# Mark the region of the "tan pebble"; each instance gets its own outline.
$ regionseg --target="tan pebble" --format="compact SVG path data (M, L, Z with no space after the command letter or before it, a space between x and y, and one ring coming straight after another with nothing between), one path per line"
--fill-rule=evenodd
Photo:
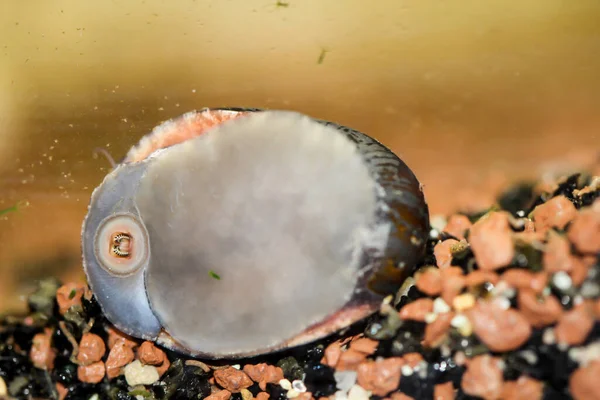
M434 387L434 400L455 400L455 390L451 381L448 382L440 384L436 384Z
M505 381L502 388L502 399L507 400L541 400L543 395L543 384L538 380L522 375L515 381Z
M425 316L433 311L433 300L429 298L421 298L407 304L402 307L399 313L400 318L406 320L425 321Z
M95 384L101 382L105 375L105 365L103 361L98 361L88 365L79 365L77 369L77 374L79 381L86 383L90 383Z
M255 382L259 383L259 387L264 391L266 390L266 386L268 383L275 384L284 378L283 372L281 368L263 363L252 365L248 364L244 366L243 371Z
M594 324L594 315L592 305L590 302L583 302L574 307L571 311L565 312L559 320L554 330L558 343L565 343L571 345L578 345L583 343L592 329Z
M600 199L596 199L592 206L583 208L570 226L568 232L568 238L580 252L585 253L594 254L600 252Z
M270 396L270 394L265 392L261 392L257 394L256 397L257 400L268 400Z
M428 324L425 329L423 343L424 346L432 348L438 347L443 341L446 337L447 332L450 328L452 319L454 318L455 314L454 312L447 312L449 313L440 314L433 322Z
M205 400L229 400L232 395L232 393L227 390L220 390L220 391L213 393L205 398ZM257 398L258 400L258 395Z
M251 386L253 383L246 373L235 368L231 367L228 367L223 369L219 369L214 372L214 376L217 383L223 388L228 390L233 393L239 393L241 389L245 389Z
M124 339L118 339L109 352L106 362L106 374L109 379L112 379L122 374L124 366L128 364L134 360L134 353L128 340Z
M508 214L504 212L493 212L478 220L471 229L469 239L470 244L478 266L483 270L494 270L509 265L515 254L512 236L512 232L510 228Z
M532 213L533 220L535 224L536 231L545 232L549 229L554 227L562 230L566 225L576 217L577 211L572 202L567 199L564 195L559 195L542 204L536 206Z
M314 397L313 397L311 392L301 392L303 393L299 393L298 396L295 397L296 400L314 400Z
M498 281L499 277L497 273L491 271L479 270L475 270L466 275L465 280L465 285L471 287L480 285L486 282L488 282L495 285Z
M375 340L368 338L362 337L351 341L350 345L350 349L352 349L364 353L368 355L375 353L379 343Z
M138 346L138 344L135 339L128 335L111 326L108 330L108 339L107 343L108 345L108 349L112 349L113 347L118 341L123 340L125 345L130 348L134 348Z
M64 385L59 382L58 381L55 385L56 391L58 395L58 400L64 400L69 392L69 391ZM0 392L0 396L2 396L3 395L1 391ZM6 394L5 392L4 395Z
M151 342L149 341L144 341L141 345L138 350L138 355L140 360L143 364L152 365L159 365L163 363L165 353Z
M465 277L462 275L451 275L444 277L443 286L441 297L447 304L452 304L455 297L461 293L465 287Z
M475 298L472 294L468 293L464 293L466 294L462 294L455 297L452 304L455 310L460 312L468 309L474 306L475 304Z
M469 218L464 215L458 214L454 214L449 218L447 223L443 231L459 239L465 239L465 235L467 231L471 228L472 224L469 219Z
M548 281L548 274L544 272L533 273L524 269L513 268L515 269L510 269L501 275L501 280L518 289L530 289L537 294L541 293L547 285Z
M39 369L46 370L52 370L54 367L54 361L56 357L56 351L52 346L51 339L52 341L52 331L50 328L46 328L43 333L39 333L34 336L32 346L29 355L34 366Z
M378 396L384 396L393 391L397 390L400 383L401 369L404 364L404 360L398 356L375 361L367 361L360 364L357 370L357 383L366 390Z
M325 350L323 358L320 362L333 368L337 365L337 364L342 353L340 341L335 341L328 345Z
M593 309L595 317L595 318L600 320L600 298L598 299L596 299L593 305Z
M572 395L575 400L596 400L600 399L600 386L598 383L598 377L600 377L600 360L594 360L585 367L581 367L574 371L569 380L569 389Z
M56 293L56 298L58 305L60 314L63 315L68 311L71 306L77 305L81 306L82 302L81 300L85 290L85 285L81 284L82 283L69 282L59 288Z
M484 344L493 351L499 352L503 352L516 349L522 345L527 341L531 334L532 329L530 324L522 314L513 309L504 309L496 302L481 301L472 308L465 312L473 327L474 332Z
M517 298L519 309L523 315L533 327L540 328L554 323L559 319L563 312L562 304L553 296L551 295L539 298L531 289L523 289L519 291Z
M436 264L440 269L447 268L451 266L452 256L451 247L459 243L457 240L452 239L448 239L439 243L434 246L434 255L436 259Z
M469 395L481 397L485 400L498 400L501 398L503 383L503 373L500 367L500 359L486 354L484 355L476 356L468 362L466 370L462 377L461 386L464 392Z
M366 359L367 355L361 352L357 351L353 349L348 349L341 354L340 359L336 367L336 369L340 371L351 370L356 370L359 364Z
M442 280L440 270L437 268L432 267L426 269L420 273L416 274L416 285L419 290L424 293L430 296L436 296L441 292L442 288Z
M241 389L240 394L242 398L242 400L250 400L254 398L252 393L247 389ZM289 395L289 392L288 393Z
M79 365L89 365L96 362L100 361L104 355L106 351L106 347L103 339L99 336L95 334L89 333L84 333L79 345L79 351L77 355L77 360L79 361Z
M402 356L406 364L412 368L416 367L419 364L423 361L423 358L421 354L414 352L410 353L407 353Z

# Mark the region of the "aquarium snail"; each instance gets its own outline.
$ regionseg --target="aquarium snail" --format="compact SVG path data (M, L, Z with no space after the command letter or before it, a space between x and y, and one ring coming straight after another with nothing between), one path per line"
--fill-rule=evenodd
M83 265L91 288L109 321L125 333L189 355L210 358L238 358L267 353L311 342L375 313L385 296L395 292L423 254L428 231L428 209L419 183L405 163L377 141L355 130L290 111L220 108L190 112L160 125L136 144L93 192L82 230Z

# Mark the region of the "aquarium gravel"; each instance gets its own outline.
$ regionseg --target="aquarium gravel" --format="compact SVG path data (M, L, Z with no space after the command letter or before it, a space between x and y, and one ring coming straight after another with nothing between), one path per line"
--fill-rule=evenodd
M39 283L38 289L29 296L29 314L3 317L0 323L0 397L30 399L185 399L238 400L333 399L337 400L390 399L600 399L600 223L600 177L582 172L553 181L520 183L504 191L490 208L476 213L457 213L446 218L434 217L426 256L395 297L384 300L378 314L330 338L283 352L228 363L191 359L121 333L108 323L87 286L71 282L63 284L52 278Z

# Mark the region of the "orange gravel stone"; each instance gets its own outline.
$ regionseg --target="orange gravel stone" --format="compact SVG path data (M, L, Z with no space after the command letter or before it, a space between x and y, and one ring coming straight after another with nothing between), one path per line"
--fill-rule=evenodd
M505 381L502 388L502 399L509 400L541 400L543 395L543 384L539 381L524 375L519 377L516 381Z
M85 285L79 283L69 282L59 288L56 293L56 298L58 305L60 314L63 315L68 311L71 306L77 305L81 306L82 304L81 300L85 290Z
M39 369L46 370L52 370L54 367L54 363L56 356L56 351L51 344L52 330L46 327L43 333L39 333L34 336L32 346L29 355L34 366Z
M64 400L69 392L69 391L64 385L59 382L58 381L55 385L56 390L58 395L58 400Z
M256 400L268 400L270 396L270 394L265 392L261 392L256 395Z
M484 344L493 351L498 352L503 352L513 350L519 347L525 343L531 335L532 327L526 318L520 313L513 309L503 309L495 302L480 301L472 308L465 312L473 327L474 332Z
M486 282L489 282L494 285L498 282L499 278L498 274L494 272L482 270L475 270L466 275L465 280L465 286L477 286L482 284Z
M469 219L469 218L464 215L458 214L454 214L449 218L447 223L443 231L459 239L465 239L465 235L467 231L471 228L472 224Z
M535 207L535 208L532 212L532 216L535 223L536 231L544 232L553 227L560 229L562 229L577 216L577 211L574 205L564 195L560 195L553 198L546 202Z
M134 353L128 340L124 339L118 339L109 352L106 362L106 374L109 379L112 379L120 375L123 371L123 367L125 366L134 360Z
M367 361L360 364L357 370L357 381L360 386L378 396L384 396L393 391L397 390L400 383L401 369L404 364L404 360L399 357L394 357L375 361Z
M455 400L455 392L452 381L447 382L442 384L438 384L434 386L434 400Z
M124 340L124 344L128 347L132 348L132 349L138 346L138 342L135 339L111 326L108 330L108 349L112 349L115 344L120 340Z
M526 289L521 289L518 294L518 301L519 309L523 315L533 327L540 328L554 323L559 319L563 312L562 304L553 296L548 296L538 299L538 296L530 290Z
M159 348L149 341L145 341L138 349L138 356L142 364L148 365L152 365L156 366L160 377L162 376L170 366L170 362L165 352Z
M424 293L430 296L436 296L441 292L442 288L442 279L440 271L438 268L431 267L417 274L416 275L416 285L419 290Z
M95 384L101 382L105 375L105 366L103 361L99 361L88 365L79 365L77 369L77 373L78 379L82 382Z
M390 397L391 399L392 400L415 400L414 398L410 396L405 394L406 393L394 392L396 393L392 393Z
M269 365L265 363L253 365L245 365L243 370L253 381L258 383L261 390L265 391L268 383L274 384L278 383L282 379L284 379L283 370L279 367Z
M503 373L500 367L500 359L489 355L481 355L475 357L468 362L466 370L462 378L461 385L464 392L472 396L477 396L487 400L497 400L501 398L503 383Z
M359 364L365 360L367 356L366 354L353 349L349 349L341 353L339 361L336 367L336 369L340 371L349 370L356 370Z
M466 280L465 276L463 276L461 271L460 275L456 274L447 275L443 274L443 287L441 296L444 301L448 304L452 304L454 298L462 292L465 287Z
M413 368L415 367L423 361L423 358L421 354L414 352L412 353L407 353L402 356L406 364Z
M583 343L592 329L594 324L594 314L592 304L589 302L583 302L575 307L571 310L563 314L555 328L555 335L559 343L565 343L571 345L579 345Z
M581 367L574 371L570 378L569 385L570 392L575 400L596 400L600 399L600 385L597 383L600 376L600 360L594 360L585 367Z
M335 341L328 345L325 350L323 358L320 362L331 367L335 368L339 360L342 353L340 341Z
M432 348L434 348L440 345L446 337L447 333L450 328L450 324L455 315L455 312L449 312L447 313L439 314L435 320L427 325L425 329L424 336L423 345Z
M374 354L380 342L367 338L363 337L353 340L350 344L350 349L352 349L369 355Z
M239 393L242 389L246 389L254 384L253 383L246 373L235 368L231 367L227 367L227 368L215 370L214 373L214 377L217 384L233 393Z
M541 293L547 285L548 281L548 274L545 272L539 272L535 273L521 269L511 269L501 274L501 280L518 289L530 289L537 294Z
M568 233L568 238L580 252L585 253L594 254L600 252L600 199L596 199L591 207L586 207L582 209L569 228Z
M510 264L515 254L512 236L512 231L510 228L508 214L504 212L493 212L478 220L471 229L469 239L470 244L477 263L480 269L485 270L494 270L506 266Z
M97 362L101 360L104 355L106 351L106 347L103 339L99 336L95 334L89 333L84 333L79 345L79 351L77 355L77 359L81 365L89 365Z
M294 398L297 400L314 400L314 397L313 397L311 392L302 392L304 393L300 393L297 397Z
M571 255L570 249L570 245L566 237L557 233L550 232L546 248L543 257L543 265L545 270L550 273L561 271L570 272L573 268L573 264L575 257Z
M459 241L452 239L448 239L439 243L434 246L434 255L436 259L436 264L440 269L447 268L451 266L452 257L452 253L451 248L459 243Z
M425 316L433 311L433 300L429 298L421 298L414 301L403 306L399 313L400 318L406 320L425 321Z
M205 398L205 400L229 400L232 395L232 393L227 390L220 390L220 391L213 393Z
M138 350L138 355L140 360L142 364L151 365L158 365L162 364L164 357L164 352L160 349L155 346L152 342L148 341L144 341L141 345Z

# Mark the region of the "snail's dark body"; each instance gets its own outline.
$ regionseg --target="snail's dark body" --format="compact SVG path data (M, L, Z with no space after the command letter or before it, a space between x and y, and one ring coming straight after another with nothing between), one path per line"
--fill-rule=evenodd
M405 163L379 142L357 131L330 122L313 120L297 113L228 108L200 110L161 125L139 143L94 192L82 234L85 269L92 288L108 318L120 329L134 336L152 340L191 355L215 358L236 358L270 352L318 339L374 313L384 296L395 292L423 254L428 230L428 211L419 182ZM134 238L123 242L130 258L114 259L105 256L105 242L124 232ZM222 279L213 279L206 271L215 271Z

